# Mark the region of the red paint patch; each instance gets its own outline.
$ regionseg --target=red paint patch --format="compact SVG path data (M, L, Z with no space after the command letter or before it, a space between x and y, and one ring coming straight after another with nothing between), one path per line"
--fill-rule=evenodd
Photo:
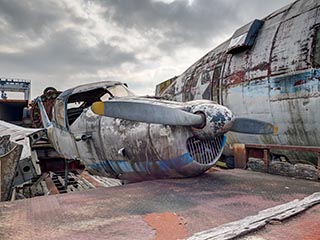
M188 232L185 226L187 224L186 223L183 218L179 217L176 213L168 212L164 212L166 213L152 213L145 216L144 219L148 224L156 230L156 236L153 240L170 240L183 239L187 237L188 236Z
M233 84L237 84L243 82L244 82L245 72L246 71L238 71L231 75L230 83Z
M294 86L298 86L306 83L306 81L304 80L299 80L295 82L294 85Z

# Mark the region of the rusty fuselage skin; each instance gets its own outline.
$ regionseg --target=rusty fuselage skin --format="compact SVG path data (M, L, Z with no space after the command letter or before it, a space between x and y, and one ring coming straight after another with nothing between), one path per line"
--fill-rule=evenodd
M205 55L182 74L158 85L157 90L158 95L167 96L169 100L186 101L197 99L210 99L228 107L234 114L240 117L249 117L275 123L279 128L279 133L273 136L251 135L228 132L228 143L249 143L282 144L313 146L320 146L320 130L319 126L320 112L319 108L320 94L320 0L298 0L262 19L264 23L258 33L253 46L249 49L231 53L228 51L232 38L223 43ZM299 155L298 157L309 157L309 155Z
M233 114L226 108L211 101L201 100L184 103L158 100L150 98L130 97L130 101L136 100L166 105L192 113L201 111L206 114L206 125L201 128L178 126L173 126L132 121L98 115L93 112L91 106L93 102L99 101L102 96L113 87L127 88L119 82L100 82L81 86L67 90L58 96L53 107L53 120L47 131L49 140L57 151L69 159L78 159L83 162L87 169L95 174L117 178L130 182L161 178L168 178L191 177L201 174L214 165L222 153L226 140L225 133L234 120ZM82 103L70 109L68 105L80 102Z

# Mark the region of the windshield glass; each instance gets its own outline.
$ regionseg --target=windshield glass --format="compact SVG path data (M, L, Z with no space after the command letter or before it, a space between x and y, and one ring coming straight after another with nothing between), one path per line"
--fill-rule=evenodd
M128 88L123 85L117 85L109 87L106 89L115 97L124 97L135 96ZM101 101L105 101L111 98L110 94L108 92L101 97Z

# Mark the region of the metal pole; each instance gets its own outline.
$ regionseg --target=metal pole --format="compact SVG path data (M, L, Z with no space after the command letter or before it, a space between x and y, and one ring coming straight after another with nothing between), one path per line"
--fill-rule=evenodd
M65 177L64 181L65 185L64 188L65 186L65 190L67 190L68 180L68 171L69 173L68 167L68 163L69 163L68 159L65 159Z
M264 149L263 152L263 158L264 162L265 172L268 172L269 168L269 156L270 154L269 149Z

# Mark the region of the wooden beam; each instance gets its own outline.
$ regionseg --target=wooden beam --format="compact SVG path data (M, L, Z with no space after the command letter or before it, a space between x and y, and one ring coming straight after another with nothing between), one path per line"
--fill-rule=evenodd
M243 235L258 229L264 226L271 221L281 221L297 214L311 207L316 204L320 203L320 192L317 192L301 200L296 199L290 202L260 211L257 215L249 216L243 219L222 225L209 230L197 233L187 239L189 240L223 240L232 239L241 235Z

